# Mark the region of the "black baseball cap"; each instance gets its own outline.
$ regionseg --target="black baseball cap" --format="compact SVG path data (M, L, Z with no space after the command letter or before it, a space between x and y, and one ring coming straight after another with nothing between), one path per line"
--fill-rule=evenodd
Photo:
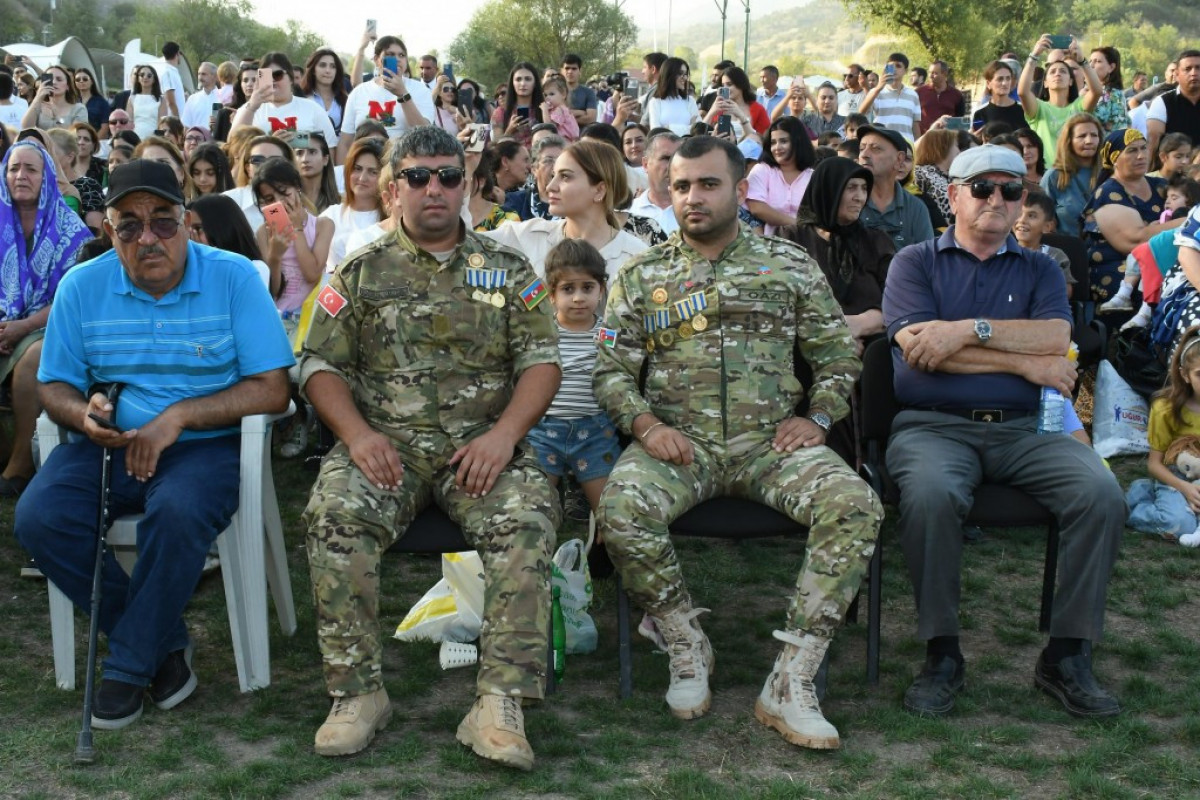
M167 165L160 162L142 158L133 160L118 166L109 173L109 189L105 205L111 207L127 195L138 192L148 192L178 205L186 204L174 171Z
M906 153L911 152L912 146L904 136L896 131L874 125L861 125L856 132L856 138L861 142L864 136L870 134L874 134L882 137L886 139L900 152Z

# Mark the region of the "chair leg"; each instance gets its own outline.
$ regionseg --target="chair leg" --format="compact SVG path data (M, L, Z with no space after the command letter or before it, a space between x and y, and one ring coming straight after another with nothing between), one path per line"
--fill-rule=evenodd
M1048 527L1047 548L1044 571L1039 629L1043 632L1049 632L1056 584L1059 543L1059 527L1056 519L1052 519Z
M287 636L293 635L297 629L297 621L287 560L286 546L275 488L268 464L264 470L263 493L263 511L266 542L266 560L268 584L282 631Z
M557 689L557 678L554 667L555 660L554 641L554 630L553 613L552 610L549 616L547 647L547 676L545 692L545 696L548 697L556 693Z
M881 537L877 542L869 567L868 628L867 651L867 680L869 685L877 685L879 681L879 673L881 622L882 560L883 543Z
M618 602L618 625L619 685L620 699L628 699L632 694L632 679L631 626L629 598L624 589L621 577L617 573L615 586Z
M76 678L74 605L53 582L47 581L56 684L60 689L71 690L75 688Z

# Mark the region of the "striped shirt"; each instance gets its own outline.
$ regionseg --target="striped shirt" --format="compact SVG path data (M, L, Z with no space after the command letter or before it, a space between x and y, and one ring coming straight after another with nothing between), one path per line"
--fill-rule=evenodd
M876 97L872 106L874 117L873 124L901 133L910 143L914 138L913 125L921 123L922 111L919 97L913 89L905 86L898 92L885 86Z
M547 416L570 419L593 416L602 412L596 401L593 390L592 374L596 356L596 336L602 324L598 316L590 331L571 331L556 323L559 340L559 350L562 367L562 378L560 387L547 412Z
M93 383L121 382L126 385L116 409L116 424L127 430L141 427L181 400L210 395L234 385L245 377L293 365L295 361L277 311L255 267L245 257L189 241L186 266L180 283L157 300L133 284L113 250L67 272L59 286L51 310L37 380L68 383L84 394ZM179 441L236 433L238 426L215 430L184 430Z

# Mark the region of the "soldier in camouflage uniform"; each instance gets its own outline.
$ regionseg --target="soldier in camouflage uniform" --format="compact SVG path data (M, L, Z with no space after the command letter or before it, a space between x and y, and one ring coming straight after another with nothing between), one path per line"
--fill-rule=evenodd
M795 744L816 748L838 748L838 731L822 717L812 682L833 634L859 588L873 552L882 516L881 504L864 482L822 443L831 422L848 414L847 398L861 368L849 328L818 266L802 249L780 239L759 239L737 223L737 208L745 193L742 157L734 146L710 136L685 140L670 164L670 187L680 232L624 265L612 287L594 375L596 398L618 427L635 436L612 473L600 501L598 524L630 595L647 610L670 655L671 681L666 698L673 715L689 719L706 713L712 700L707 677L713 666L713 652L695 617L707 609L692 608L668 533L668 524L699 502L722 495L742 497L771 506L810 528L808 547L784 630L775 634L785 645L756 705L756 717ZM794 373L794 346L815 371L808 418L794 416L805 391Z
M390 718L391 708L381 677L382 640L378 617L381 556L423 508L434 502L448 513L483 557L486 585L476 703L458 728L458 738L482 756L524 769L532 768L533 754L524 733L520 700L543 697L549 620L551 549L559 520L556 496L533 456L520 449L522 438L549 406L561 378L556 336L544 286L520 254L462 229L459 216L464 194L462 148L449 134L432 126L410 131L393 150L393 202L404 220L393 233L346 258L322 293L303 352L300 382L304 392L340 440L324 461L305 514L320 647L333 710L315 737L318 754L343 755L363 750Z

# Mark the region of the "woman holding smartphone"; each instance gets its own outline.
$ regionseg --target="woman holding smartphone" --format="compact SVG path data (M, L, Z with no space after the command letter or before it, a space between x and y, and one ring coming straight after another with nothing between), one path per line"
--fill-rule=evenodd
M497 107L491 118L493 141L506 137L514 138L528 148L531 144L531 129L533 125L543 121L542 106L545 99L536 67L527 62L519 62L510 70L503 106Z
M76 122L88 122L88 113L86 107L80 102L70 74L65 67L56 65L48 68L37 78L35 95L21 121L21 128L35 127L44 130L59 127L68 127Z
M1033 75L1043 55L1053 49L1052 37L1045 33L1035 44L1027 59L1019 80L1018 91L1028 126L1038 134L1044 144L1046 161L1054 163L1058 135L1067 121L1073 114L1093 111L1102 93L1102 85L1095 71L1088 62L1082 60L1077 42L1072 38L1061 58L1056 59L1052 52L1050 61L1046 64L1043 82L1046 100L1040 99L1033 93ZM1069 100L1073 82L1073 70L1083 68L1088 90L1073 101Z
M262 57L254 91L248 96L246 104L239 109L232 122L232 129L251 124L287 142L300 131L319 131L331 142L336 136L330 118L318 104L306 98L293 95L293 74L291 62L285 54L271 51Z

